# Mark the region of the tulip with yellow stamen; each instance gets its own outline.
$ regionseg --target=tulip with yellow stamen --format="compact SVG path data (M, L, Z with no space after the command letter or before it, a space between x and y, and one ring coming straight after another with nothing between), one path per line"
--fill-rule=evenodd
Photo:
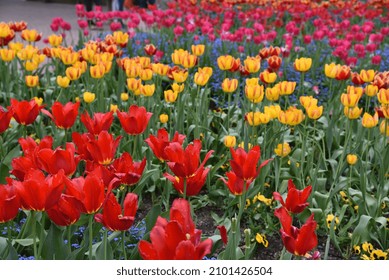
M230 70L233 66L235 59L230 55L222 55L217 58L217 63L220 70Z
M162 124L164 124L168 122L169 118L170 117L166 114L160 114L159 119Z
M366 82L372 82L374 80L375 72L373 69L367 70L362 69L360 72L360 76L363 81Z
M260 79L263 83L270 84L274 83L277 78L277 74L274 72L270 72L267 70L266 70L260 73Z
M294 91L296 86L296 82L284 81L277 83L275 86L279 87L281 96L286 95L291 95Z
M294 69L297 71L302 72L306 72L311 68L312 64L312 60L311 58L307 58L303 57L295 60L294 65Z
M192 45L191 48L192 52L194 55L199 56L203 55L203 54L205 50L205 45L201 44L197 45Z
M247 72L252 73L256 73L260 70L261 64L261 60L260 56L252 57L248 56L244 61L244 67Z
M31 87L36 87L38 85L39 81L39 77L37 75L33 76L32 75L28 75L26 76L25 77L25 82L28 87L33 88Z
M378 91L378 87L375 85L370 84L366 86L365 90L365 94L370 97L373 97L377 95Z
M95 99L95 94L90 92L84 92L83 95L83 99L87 104L88 102L88 104L93 102Z
M285 111L280 111L278 117L278 119L280 123L292 126L295 126L301 123L305 118L305 116L302 110L298 109L295 107L290 107Z
M286 142L276 145L278 146L274 149L275 154L280 157L285 157L290 154L291 150L290 145Z
M383 105L389 105L389 89L387 89L381 88L378 93L377 95L378 99L379 102Z
M248 112L245 117L247 121L250 126L256 126L269 123L270 119L270 116L261 112Z
M275 101L279 100L280 95L280 91L279 87L270 87L266 88L266 94L265 92L266 99L268 99L270 101Z
M236 79L225 78L222 83L221 86L223 92L227 93L231 93L235 91L237 89L238 85L238 80Z
M348 118L352 120L352 119L356 119L359 118L362 113L363 109L358 107L359 106L354 106L356 107L344 107L344 115Z
M167 90L165 91L164 92L164 97L166 102L169 103L173 103L177 100L178 96L178 92L176 92L172 90Z
M57 76L56 81L59 86L63 88L67 88L68 87L70 83L70 79L68 77L64 76L63 77L61 76Z
M147 97L153 96L153 95L155 91L155 84L149 84L143 85L141 84L140 88L141 94Z
M236 143L236 137L231 135L228 135L224 137L224 145L229 148L234 147L235 147Z
M250 101L254 103L258 103L262 101L264 97L264 86L262 85L246 85L245 88L245 95Z
M372 128L376 126L377 126L378 122L378 114L377 112L372 116L368 113L365 112L363 115L362 120L362 126L366 128Z
M306 110L307 116L311 119L316 120L322 116L323 110L323 106L312 105L306 108Z

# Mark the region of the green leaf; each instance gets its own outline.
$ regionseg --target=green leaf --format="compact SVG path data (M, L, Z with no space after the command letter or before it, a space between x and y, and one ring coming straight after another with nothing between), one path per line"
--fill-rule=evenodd
M0 167L0 182L1 184L5 184L6 182L5 178L9 176L9 170L10 170L8 166L4 164L1 164Z
M104 242L99 242L99 244L96 250L95 256L97 260L109 260L113 259L113 254L112 247L108 239L107 238L106 251L106 256L104 256L104 250L105 250L104 246Z
M13 242L17 243L25 247L27 247L33 245L33 238L26 238L22 239L14 239ZM37 241L36 241L38 244L39 240L40 239L36 238Z
M363 214L360 218L359 222L352 235L352 244L354 245L358 245L370 240L370 233L372 226L371 220L372 221L373 221L372 217L364 215Z
M146 230L147 232L151 231L151 230L155 224L158 217L161 213L162 210L161 205L157 204L159 205L155 205L147 215L145 219L146 223Z
M53 260L63 260L67 259L70 252L68 247L64 242L64 237L63 239L64 231L64 230L53 223L52 223L49 229L45 240L43 244L42 253L42 258L48 260L52 259Z

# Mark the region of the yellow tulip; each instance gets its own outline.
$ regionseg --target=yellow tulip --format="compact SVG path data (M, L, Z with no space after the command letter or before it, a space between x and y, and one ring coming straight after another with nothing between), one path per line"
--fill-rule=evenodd
M0 56L1 60L5 61L6 62L12 61L15 58L16 54L15 50L7 49L0 49Z
M278 117L279 122L280 122L287 125L294 126L300 124L305 118L303 111L294 107L290 107L285 111L280 111Z
M77 67L71 67L73 66L69 67L68 67L65 72L67 77L72 81L75 80L79 79L79 78L81 75L81 69Z
M162 124L167 123L169 119L169 116L166 114L160 114L159 119Z
M354 106L356 107L344 107L344 112L345 116L349 118L350 119L355 119L359 118L363 110L362 108L358 108L358 106Z
M129 99L129 95L126 93L121 93L120 98L121 96L121 100L125 102Z
M192 45L191 48L192 52L194 55L199 56L203 55L203 54L205 50L205 45L201 44L197 45Z
M225 135L224 141L224 145L229 148L234 147L235 147L236 143L236 138L235 136L227 135L226 137Z
M270 120L270 116L266 114L259 112L249 112L246 114L246 118L250 126L257 126L263 124L267 124Z
M380 125L380 133L387 136L388 138L389 136L389 120L387 119L386 119L382 121Z
M312 105L306 108L306 112L309 118L315 120L316 120L322 116L323 110L323 106Z
M270 119L272 120L278 118L279 114L281 110L281 107L278 105L272 105L270 106L265 106L264 109L264 113L268 115L269 115Z
M245 94L248 99L252 102L254 103L258 103L262 101L264 96L264 89L263 85L259 85L253 86L251 85L247 86L246 84L245 89Z
M59 76L57 76L56 81L59 86L63 88L67 88L68 87L70 83L70 79L68 77L64 76L65 77Z
M265 92L266 98L270 101L275 101L279 100L280 95L280 91L279 87L269 87L267 88L266 89L266 94Z
M133 92L135 92L139 90L140 89L141 81L140 79L132 78L128 78L127 81L127 85L128 89L132 91Z
M294 63L294 67L296 71L302 72L306 72L311 68L312 64L312 60L313 59L309 58L301 57L303 58L296 59Z
M83 95L83 99L86 103L90 103L94 101L95 99L95 94L90 92L84 92Z
M196 65L198 60L196 55L194 55L187 53L189 54L187 54L183 56L181 61L181 65L186 68L192 68Z
M264 71L260 73L260 77L261 81L265 83L270 84L274 83L277 78L277 74L274 72L270 72L267 70Z
M325 64L325 71L324 69L325 75L329 78L335 79L333 78L335 78L339 68L340 68L340 65L338 64L332 63L330 64Z
M259 71L261 66L261 59L259 56L253 57L248 56L244 61L244 66L245 70L246 70L250 73L255 73Z
M389 89L385 89L383 88L381 89L380 89L377 95L378 99L379 102L383 105L389 105Z
M180 93L184 90L184 86L185 86L184 84L174 83L173 82L172 87L173 91Z
M231 55L222 55L217 58L217 63L220 70L230 70L233 66L235 60L234 59Z
M285 142L277 145L276 149L274 151L277 156L282 157L286 157L291 151L290 145L286 142Z
M139 76L142 81L147 81L152 79L153 73L152 69L141 69L139 73Z
M62 44L63 39L62 35L59 35L53 34L49 36L48 39L49 44L53 47L57 47Z
M151 84L143 85L141 83L140 90L141 92L144 96L149 97L153 95L155 91L155 84Z
M223 92L227 93L231 93L235 91L237 89L238 85L238 81L237 79L233 79L225 78L222 83L221 85Z
M177 100L178 94L179 93L172 90L167 90L165 91L164 92L164 97L166 102L169 103L173 103Z
M371 128L375 127L378 123L378 114L377 112L372 116L368 113L365 112L363 115L362 120L362 126L366 128Z
M105 68L103 64L101 63L98 64L90 67L90 74L92 78L98 79L102 78L105 74Z
M281 96L286 95L291 95L294 91L296 86L296 82L284 81L277 83L275 86L279 87Z
M211 76L206 73L200 72L196 72L194 76L194 81L197 85L202 86L206 85L208 82L210 77Z
M318 101L317 99L311 96L300 96L299 100L301 105L305 108L309 107L313 105L317 105Z
M28 87L33 88L31 87L35 87L37 86L39 81L39 77L37 76L33 76L29 75L25 77L25 82Z
M378 87L376 85L372 85L370 84L366 86L365 90L365 94L370 97L373 97L377 95L378 91Z
M346 158L348 164L350 165L354 165L356 164L358 159L357 155L353 154L348 154Z
M374 80L375 72L375 71L371 69L369 70L364 70L364 69L360 71L360 75L361 79L365 82L372 82Z

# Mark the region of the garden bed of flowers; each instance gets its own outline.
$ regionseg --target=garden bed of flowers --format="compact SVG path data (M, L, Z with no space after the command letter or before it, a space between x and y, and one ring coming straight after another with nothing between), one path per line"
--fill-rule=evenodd
M53 34L46 38L23 22L0 22L0 259L361 259L387 259L389 251L389 48L388 5L383 1L271 1L261 0L239 1L181 1L169 1L162 7L106 12L99 9L87 13L81 4L76 6L79 27L71 26L64 19L55 18L51 24ZM66 36L70 28L79 28L79 40L71 44ZM92 37L91 22L98 27L109 26L111 30ZM48 44L43 49L35 46L41 39Z

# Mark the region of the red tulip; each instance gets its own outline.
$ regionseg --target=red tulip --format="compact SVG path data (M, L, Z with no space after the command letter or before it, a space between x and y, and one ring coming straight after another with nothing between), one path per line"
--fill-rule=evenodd
M274 199L280 202L284 208L285 208L289 211L296 214L302 212L309 204L307 200L312 191L312 186L307 187L301 191L296 189L296 187L291 179L288 182L288 194L285 202L281 195L281 194L277 192L274 192L273 195Z
M72 135L72 140L75 145L76 145L77 149L76 151L80 158L84 160L90 161L94 160L91 154L88 150L87 146L89 142L95 139L93 135L89 133L87 133L81 134L77 132L73 132Z
M271 160L265 160L257 169L257 165L261 154L259 146L254 146L248 153L242 148L237 148L235 151L232 147L230 150L232 156L232 160L230 160L230 165L237 177L243 180L247 181L251 181L255 179L259 175L261 168L267 164Z
M198 195L201 189L204 185L206 180L207 175L210 169L209 168L205 168L201 167L195 174L195 175L187 178L177 177L175 177L167 173L164 174L164 178L165 177L170 181L171 181L174 187L180 194L184 194L184 181L186 178L186 194L187 196L191 196Z
M42 108L42 112L53 120L56 126L63 129L67 129L71 128L74 124L78 115L78 110L80 105L80 101L75 103L69 102L64 105L59 102L56 101L52 106L52 114L48 111Z
M7 109L8 111L6 112L3 107L0 107L0 134L2 133L9 128L10 121L13 115L13 112L11 107L8 107Z
M26 210L44 211L45 209L46 202L50 187L48 180L45 176L42 171L35 169L30 169L26 174L23 183L15 180L11 182L15 187L20 198L21 202L21 207Z
M15 188L12 184L12 180L8 178L8 184L4 185L0 184L0 224L3 223L13 220L17 215L20 207L21 206L19 196L18 196Z
M140 162L134 162L130 154L126 152L124 152L121 157L115 160L112 165L113 167L115 176L120 179L120 183L131 186L137 183L140 179L146 165L146 157Z
M74 197L70 195L62 194L56 204L51 208L46 210L49 218L56 224L60 226L68 226L73 224L79 220L81 213L82 205L81 201Z
M232 171L230 171L226 173L227 178L228 176L228 181L227 181L223 178L220 179L225 183L225 184L233 195L242 195L249 187L253 180L249 180L245 181L242 179L236 176L236 174Z
M275 216L278 217L282 226L281 230L280 230L285 248L291 253L299 256L303 256L309 251L316 247L318 242L317 237L315 232L317 224L314 219L314 215L312 214L301 228L300 230L292 225L292 218L284 207L282 207L275 210Z
M150 56L152 56L157 52L157 48L152 44L147 44L144 48L145 53Z
M223 224L223 226L218 225L220 226L217 226L218 231L219 230L222 241L224 244L225 246L228 242L228 237L226 228Z
M155 135L150 135L145 141L149 146L152 150L154 154L159 160L163 162L166 161L167 157L164 150L171 142L178 142L181 146L183 142L186 137L185 135L180 134L177 132L175 132L174 136L172 140L173 141L169 141L169 134L166 130L165 128L160 128L157 133L157 137L153 136Z
M121 138L119 135L116 139L110 134L106 131L101 131L96 139L91 139L87 144L87 149L94 161L102 165L106 165L110 164L113 160L118 146Z
M127 114L127 112L123 112L117 111L117 114L120 122L123 128L128 134L132 135L136 135L140 134L144 132L152 115L152 113L146 111L145 107L139 107L136 105L131 105Z
M146 260L201 260L203 257L211 252L212 244L211 238L201 242L201 235L202 231L195 228L191 215L190 205L188 201L184 199L176 199L173 203L170 213L170 222L159 216L155 225L151 231L150 236L151 243L144 240L141 240L138 247L141 257Z
M83 212L89 214L96 213L102 207L105 197L105 186L103 180L95 174L89 174L85 177L79 177L72 180L74 185L82 194Z
M184 150L182 146L177 142L170 143L164 150L166 158L169 162L167 163L169 167L174 174L179 177L186 178L193 176L202 168L203 168L207 160L209 159L213 152L213 150L209 151L200 165L201 141L196 139L193 143L188 145Z
M103 207L102 214L95 214L95 220L100 223L101 223L107 228L112 231L125 231L129 229L132 225L134 221L138 206L138 198L136 194L132 193L128 193L124 200L123 211L121 206L118 202L114 194L112 192L108 194L108 197Z
M84 125L90 134L97 135L103 130L107 131L109 130L114 118L113 117L113 111L109 111L111 112L103 113L94 113L93 118L93 120L87 112L81 115L81 121Z
M15 99L11 99L11 107L13 112L13 116L18 123L24 125L28 125L33 123L37 117L42 107L38 105L34 99L30 101L19 101Z
M76 170L78 162L79 162L79 158L75 156L75 147L73 143L66 143L66 151L59 147L54 150L50 149L41 149L37 154L39 161L42 165L42 169L52 175L57 174L60 170L64 170L66 176L72 176Z

